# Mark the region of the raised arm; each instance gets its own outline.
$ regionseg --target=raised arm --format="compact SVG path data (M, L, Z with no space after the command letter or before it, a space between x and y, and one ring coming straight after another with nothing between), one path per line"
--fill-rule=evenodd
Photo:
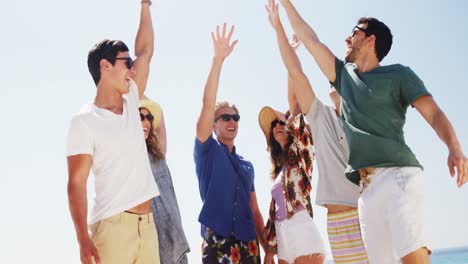
M92 264L92 258L93 256L96 263L100 263L98 252L96 248L88 234L87 221L87 179L89 174L92 161L91 155L85 154L81 154L77 155L67 157L68 165L68 171L69 177L67 189L68 189L68 194L69 206L80 248L80 254L81 262L85 264Z
M302 69L300 61L295 51L301 43L295 35L291 44L289 42L279 17L278 6L273 0L269 0L268 4L266 8L269 20L277 35L277 39L280 51L281 57L285 65L288 72L288 99L290 111L292 113L296 110L298 102L302 110L305 114L309 109L315 97L315 95L307 78Z
M449 154L447 162L451 176L455 177L455 167L457 174L457 186L461 187L464 183L468 182L468 160L462 150L454 130L450 122L431 96L420 96L413 104L414 106L431 126L436 132L440 139L448 146Z
M212 133L215 115L215 109L217 92L219 84L219 79L223 62L231 53L238 41L236 40L231 43L231 38L234 31L234 26L232 26L228 34L226 34L226 22L223 25L222 33L220 33L220 29L218 25L216 29L216 34L212 32L211 33L215 52L207 81L204 90L202 109L197 124L197 139L202 143L206 141Z
M143 0L141 3L141 9L139 26L135 42L135 56L136 58L134 62L135 75L134 80L136 82L139 92L139 97L141 98L146 88L147 80L148 80L150 63L153 55L154 47L154 32L152 23L152 19L150 9L151 1L147 0Z
M300 41L302 41L307 49L314 58L316 62L321 70L325 75L329 81L334 82L336 78L335 69L335 56L329 49L329 48L322 43L315 32L303 19L289 0L280 0L280 1L286 12L289 20L294 31L297 35Z

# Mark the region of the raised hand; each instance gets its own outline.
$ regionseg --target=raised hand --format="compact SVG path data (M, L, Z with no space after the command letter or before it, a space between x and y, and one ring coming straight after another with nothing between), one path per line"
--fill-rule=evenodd
M233 34L234 30L234 26L231 26L231 28L229 32L226 37L226 23L223 24L222 34L220 34L220 29L219 24L216 28L216 34L212 31L211 34L215 51L215 56L214 54L215 59L219 59L223 61L224 61L224 59L230 55L236 45L238 41L239 40L236 40L231 43L231 38Z
M278 4L275 3L275 0L268 0L268 3L265 7L268 14L268 18L270 23L275 30L278 30L281 25L281 23L278 10Z
M294 49L295 52L297 49L301 44L302 43L298 38L296 34L293 34L292 40L290 42L291 47Z

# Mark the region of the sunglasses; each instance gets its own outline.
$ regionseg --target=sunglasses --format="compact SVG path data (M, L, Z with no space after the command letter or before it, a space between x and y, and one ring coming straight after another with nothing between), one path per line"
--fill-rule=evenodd
M236 114L231 114L233 115L227 114L223 114L221 115L217 117L216 117L214 121L216 122L220 119L221 119L226 122L229 122L231 119L235 121L236 122L238 122L240 119L240 115Z
M154 120L154 116L153 115L149 113L150 114L145 115L141 113L140 114L141 121L144 121L146 119L151 122Z
M370 32L366 29L359 26L354 26L351 33L351 37L354 37L357 31L361 31L364 32L366 37L367 37L371 35Z
M130 69L133 67L134 63L132 58L130 57L116 57L115 60L125 60L126 66L129 70Z
M277 127L275 126L279 123L281 126L285 126L286 124L286 123L280 120L277 119L271 122L271 126L272 128Z

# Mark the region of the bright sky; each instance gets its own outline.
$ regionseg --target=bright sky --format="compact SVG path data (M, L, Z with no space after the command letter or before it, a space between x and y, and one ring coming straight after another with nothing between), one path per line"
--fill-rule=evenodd
M3 170L0 191L2 217L0 228L0 259L5 263L79 263L79 251L68 207L66 188L67 172L65 153L66 134L70 118L85 103L94 99L95 87L86 67L87 51L102 38L121 39L133 50L139 15L140 1L85 0L75 1L44 0L40 1L6 1L0 20L2 35L0 46L3 53L0 68L3 83L0 116L2 122L0 142L0 163ZM264 104L286 110L286 74L279 55L274 33L268 22L264 6L266 1L238 0L171 1L155 0L152 7L155 30L155 50L147 93L164 107L168 136L168 159L183 219L183 223L192 251L189 256L191 263L199 263L201 240L197 218L201 205L192 155L196 121L201 107L202 93L213 54L210 31L225 21L236 26L234 37L240 40L234 51L226 61L222 72L218 97L236 103L242 116L236 145L239 153L254 163L256 174L255 184L260 207L266 219L270 197L269 161L264 138L257 121L258 112ZM433 1L367 1L314 1L294 0L295 4L305 20L313 26L321 39L339 57L343 57L345 50L344 40L360 16L374 16L385 22L394 33L394 44L383 64L399 63L410 66L420 77L453 124L464 149L468 155L467 90L463 81L468 65L466 28L468 24L468 2L461 0ZM429 212L429 233L433 248L468 246L468 205L468 186L458 189L449 175L446 163L448 150L415 109L409 109L405 130L407 142L425 167L426 189ZM319 98L328 103L328 83L307 52L302 46L298 52L305 70ZM323 208L315 207L315 216L322 234L326 236L326 216ZM290 28L283 11L283 21L289 34ZM314 170L314 187L318 176Z

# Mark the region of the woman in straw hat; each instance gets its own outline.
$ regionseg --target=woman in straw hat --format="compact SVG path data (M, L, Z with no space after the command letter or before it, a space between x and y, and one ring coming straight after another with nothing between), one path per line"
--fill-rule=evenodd
M277 253L280 264L287 263L323 263L324 257L324 245L317 227L312 218L313 214L310 198L313 151L312 150L312 141L308 127L305 122L303 113L298 109L288 117L266 105L260 112L259 119L260 126L266 138L272 165L271 173L273 180L273 185L271 190L272 198L270 205L269 218L265 228L263 236L268 245L265 259L265 263L271 263L273 255Z
M187 254L190 250L186 237L183 230L179 209L169 169L165 160L166 148L166 134L163 116L159 104L146 98L146 97L140 101L140 106L139 110L146 143L148 150L148 154L153 175L158 185L160 192L160 196L154 197L152 203L153 215L157 228L159 244L159 251L161 264L168 264L172 263L183 264L188 262L187 258Z
M324 244L313 217L310 193L312 189L311 182L313 153L312 148L312 139L310 129L305 121L305 117L298 105L292 85L292 80L288 77L288 94L289 110L286 115L267 106L262 108L259 114L259 123L267 142L267 149L270 153L272 168L271 173L273 180L273 185L271 189L272 199L270 204L269 219L263 232L263 236L268 245L264 263L273 263L273 256L277 252L279 264L290 263L323 263L325 255ZM270 22L275 30L284 33L278 15L276 5L270 1L267 10ZM287 45L290 50L291 48L286 37L278 40L287 41L282 45ZM293 50L299 46L297 39L292 45Z

